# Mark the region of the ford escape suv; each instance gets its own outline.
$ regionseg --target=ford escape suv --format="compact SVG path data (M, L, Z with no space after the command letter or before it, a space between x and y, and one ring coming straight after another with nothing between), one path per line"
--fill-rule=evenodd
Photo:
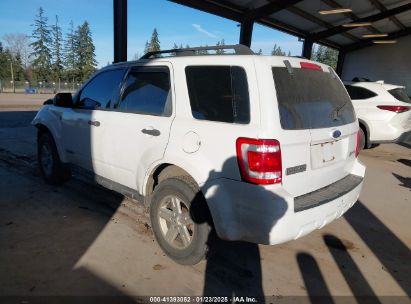
M276 244L299 238L329 223L343 214L356 202L362 187L365 168L357 159L359 148L358 123L348 94L337 75L330 67L299 58L255 55L247 48L240 46L224 46L235 50L233 54L217 55L198 55L200 48L149 53L137 61L114 64L100 70L73 95L61 93L42 107L32 122L38 129L38 157L39 167L45 180L51 183L63 183L70 175L70 167L79 167L92 173L96 181L104 186L139 200L149 206L151 225L158 243L167 255L181 264L195 264L204 257L208 249L210 232L215 231L220 238L228 240L240 240L263 244ZM219 47L208 47L207 52L215 51Z

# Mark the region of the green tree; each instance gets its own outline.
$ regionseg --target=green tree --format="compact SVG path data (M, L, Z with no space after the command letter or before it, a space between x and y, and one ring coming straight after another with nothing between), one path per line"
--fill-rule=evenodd
M75 76L75 70L77 65L76 46L76 37L75 35L73 21L70 21L68 32L66 33L66 37L64 45L63 53L65 73L65 78L70 81L71 80L72 81Z
M217 42L216 46L225 46L225 41L223 38L222 40ZM225 54L225 50L223 49L219 49L214 53L219 54Z
M47 24L47 17L44 16L44 10L40 7L34 21L34 28L32 34L34 40L30 45L34 51L30 54L34 59L32 65L37 80L46 80L50 77L51 65L51 61L52 55L50 50L51 38L50 30Z
M13 61L13 66L14 80L17 81L24 81L25 79L25 73L22 60L20 53L16 53L15 58L11 57Z
M10 52L4 48L1 41L0 42L0 80L2 81L11 80L10 64L11 56ZM4 84L5 83L1 84L4 85Z
M160 51L160 45L159 36L156 28L154 28L150 41L151 42L146 42L144 51L145 53L152 52Z
M338 50L321 45L319 45L315 48L314 48L312 56L312 60L318 61L318 62L329 65L330 66L335 69L336 69L338 58Z
M177 49L180 47L175 43L174 42L172 49Z
M77 58L75 66L75 71L77 76L77 80L83 81L89 78L96 70L97 63L95 59L95 47L93 43L91 31L88 22L84 20L84 22L80 27L79 25L75 33L75 47L76 51L75 53Z
M281 47L276 44L274 44L274 46L272 50L271 55L276 56L286 56L286 54L281 48Z
M258 52L255 54L259 55L262 55L262 49L260 48Z
M52 56L52 68L55 80L60 80L62 76L63 69L62 48L62 35L61 28L59 25L58 17L56 14L55 19L55 23L52 27L52 44L51 48Z

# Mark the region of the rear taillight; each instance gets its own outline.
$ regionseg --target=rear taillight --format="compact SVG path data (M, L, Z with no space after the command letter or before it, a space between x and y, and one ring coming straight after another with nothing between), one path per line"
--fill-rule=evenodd
M358 157L360 150L360 145L361 137L360 130L358 130L356 136L356 144L355 153L355 157Z
M321 66L313 63L307 62L300 62L300 65L302 69L308 69L313 70L322 71L322 70Z
M247 182L257 184L270 184L281 183L282 179L282 167L280 143L276 140L262 140L247 138L238 138L236 144L237 158L242 179Z
M376 106L380 109L394 112L399 113L405 112L411 109L411 107L407 106L397 106L383 105L379 105L381 106Z

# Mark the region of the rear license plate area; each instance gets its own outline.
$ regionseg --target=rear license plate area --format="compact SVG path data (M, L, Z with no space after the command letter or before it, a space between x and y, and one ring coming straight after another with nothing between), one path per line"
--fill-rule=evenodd
M322 162L325 163L330 162L335 160L336 156L336 146L333 141L328 143L324 143L319 145L321 146Z

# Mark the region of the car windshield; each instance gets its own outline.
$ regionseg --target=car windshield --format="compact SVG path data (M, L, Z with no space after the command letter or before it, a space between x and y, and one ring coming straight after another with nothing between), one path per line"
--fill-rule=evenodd
M395 98L400 101L408 103L411 103L411 99L410 98L407 94L405 90L405 88L395 88L387 91Z
M291 130L306 129L327 128L351 123L355 121L355 116L353 106L347 93L339 79L327 72L299 68L293 69L291 74L285 67L273 67L272 69L279 107L281 125L283 129Z

